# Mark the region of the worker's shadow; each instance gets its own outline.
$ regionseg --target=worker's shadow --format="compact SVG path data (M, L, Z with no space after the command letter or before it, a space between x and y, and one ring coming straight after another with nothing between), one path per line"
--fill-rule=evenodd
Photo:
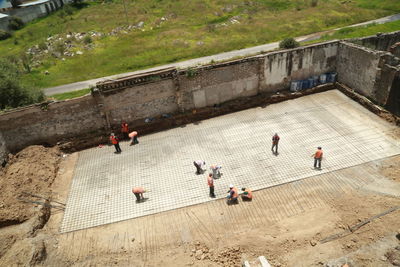
M144 198L140 200L141 201L136 200L136 203L142 203L146 202L149 198Z

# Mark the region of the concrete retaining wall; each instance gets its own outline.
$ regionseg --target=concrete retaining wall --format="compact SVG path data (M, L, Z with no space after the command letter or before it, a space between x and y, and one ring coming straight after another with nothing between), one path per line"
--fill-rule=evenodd
M299 48L291 50L272 53L265 55L264 76L262 77L261 88L262 91L273 92L281 89L290 87L290 82L293 80L299 80L308 78L314 75L318 75L327 72L334 71L336 68L336 61L338 42L335 41Z
M400 65L400 60L388 52L371 50L371 49L354 44L345 42L341 42L339 47L337 63L338 81L346 85L361 94L369 98L380 105L385 106L387 102L394 79Z

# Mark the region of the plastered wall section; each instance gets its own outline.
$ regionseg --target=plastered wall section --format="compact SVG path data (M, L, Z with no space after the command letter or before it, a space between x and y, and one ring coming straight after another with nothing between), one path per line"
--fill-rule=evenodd
M78 137L103 131L105 123L102 115L93 97L89 95L83 97L65 101L52 103L48 105L47 109L36 106L26 108L6 113L0 116L0 132L6 144L7 149L13 152L20 150L29 145L38 144L48 144L53 145L60 141L70 138Z
M289 88L291 80L300 80L308 78L314 75L319 75L328 72L335 71L336 67L337 53L339 43L336 41L304 47L296 49L272 53L267 54L265 58L264 71L264 76L261 85L261 91L272 92L285 88Z
M196 69L190 72L183 72L179 74L179 95L182 99L181 105L183 109L199 108L222 103L236 98L255 95L258 93L259 81L259 70L260 62L255 58L247 61L226 63L215 66L210 66Z
M375 81L377 77L378 67L380 58L382 52L378 52L349 43L341 43L339 47L337 65L338 81L346 85L367 97L374 98L376 93L375 90Z
M178 110L176 99L176 93L174 83L172 79L165 79L167 80L156 81L112 92L106 93L104 97L104 108L108 113L110 117L110 122L112 125L116 125L120 124L122 120L128 121L128 122L144 118L152 117L166 113L172 113Z

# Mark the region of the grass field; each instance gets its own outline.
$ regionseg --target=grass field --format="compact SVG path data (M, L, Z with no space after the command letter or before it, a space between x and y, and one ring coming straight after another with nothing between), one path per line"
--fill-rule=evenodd
M84 54L62 60L49 55L42 60L42 64L23 76L23 83L28 86L43 88L120 73L127 72L172 62L214 54L280 40L286 37L299 36L365 21L400 12L400 0L355 0L351 1L335 0L320 0L314 7L311 0L255 0L251 1L227 0L126 0L127 14L126 18L122 0L116 0L111 2L89 2L85 8L71 10L72 15L68 15L62 10L29 24L24 28L14 33L13 37L0 43L0 57L10 57L23 54L29 47L45 42L49 36L71 32L86 32L92 30L107 33L118 27L136 24L141 21L145 23L143 28L111 36L107 35L93 41L94 49L84 51ZM43 75L47 69L50 75Z

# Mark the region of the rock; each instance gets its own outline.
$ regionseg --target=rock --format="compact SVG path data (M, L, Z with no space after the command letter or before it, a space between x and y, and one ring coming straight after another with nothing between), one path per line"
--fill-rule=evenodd
M131 240L131 242L134 242L135 240L134 236Z
M347 248L351 248L352 246L353 245L349 243L347 244L346 245Z
M78 55L82 55L84 53L81 51L77 51L76 54Z
M45 75L49 75L50 74L48 70L47 69L44 73Z
M161 21L167 21L167 18L163 17L162 16Z
M383 255L383 256L380 257L380 260L385 261L387 261L387 257Z
M203 46L204 44L204 42L202 41L198 41L197 44L199 46Z
M311 240L310 242L311 246L316 246L317 244L318 243L314 240Z
M144 27L144 23L145 22L141 21L135 26L138 28L143 28Z

